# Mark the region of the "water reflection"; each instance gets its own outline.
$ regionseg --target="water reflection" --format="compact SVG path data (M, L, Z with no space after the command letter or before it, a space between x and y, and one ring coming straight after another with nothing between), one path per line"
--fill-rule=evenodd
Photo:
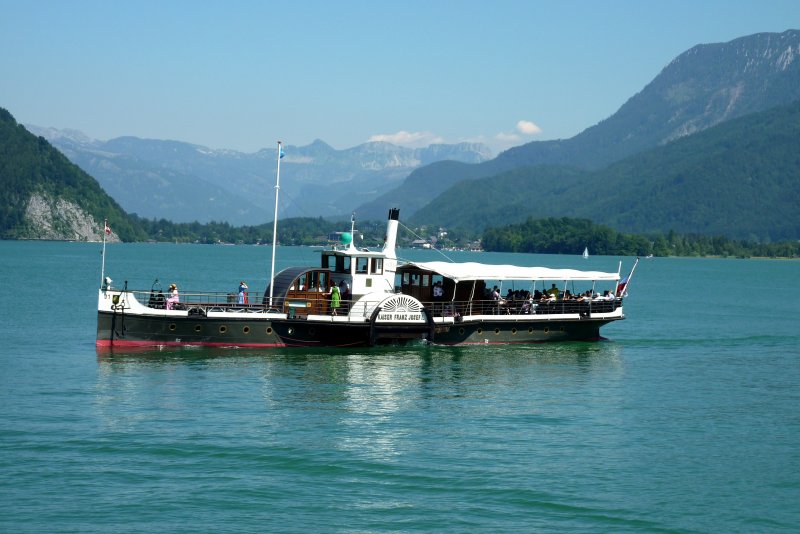
M412 384L422 389L449 384L484 384L499 381L515 382L527 375L586 375L621 372L624 344L606 341L587 343L581 342L519 346L507 345L455 347L434 346L388 347L355 350L331 349L228 349L175 347L153 350L97 350L99 376L148 368L155 372L170 367L182 367L214 369L237 368L259 370L265 378L274 377L291 378L320 388L317 394L326 394L325 385L340 384L356 388L370 386L378 389ZM349 398L357 399L357 392L350 392Z
M316 448L342 452L381 461L391 461L423 440L415 421L428 418L445 423L454 418L487 414L524 423L540 423L548 418L547 396L555 392L591 396L591 390L605 390L623 377L623 345L610 342L519 346L442 347L438 346L394 347L356 350L275 349L271 350L171 348L167 350L98 352L97 408L111 429L122 430L154 425L163 432L174 431L168 423L202 418L206 428L218 427L216 433L240 436L243 429L259 436L263 444Z

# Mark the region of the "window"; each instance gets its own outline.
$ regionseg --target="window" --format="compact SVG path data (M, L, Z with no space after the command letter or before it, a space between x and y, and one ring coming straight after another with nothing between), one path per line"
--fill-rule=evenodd
M302 291L307 290L308 286L307 273L303 273L297 280L297 287L296 285L297 290Z
M368 263L369 258L363 257L356 257L356 267L357 273L365 274L367 273Z
M383 274L383 259L381 258L373 258L372 261L372 267L371 272L375 274Z

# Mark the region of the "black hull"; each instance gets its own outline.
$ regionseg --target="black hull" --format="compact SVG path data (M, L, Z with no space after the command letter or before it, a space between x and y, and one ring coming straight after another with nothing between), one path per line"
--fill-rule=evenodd
M260 347L351 347L409 343L429 339L432 329L429 325L383 325L371 323L328 322L293 319L270 320L263 317L221 318L210 318L203 316L169 317L145 316L108 312L98 312L97 345L103 347L166 346Z
M434 336L434 343L445 345L497 344L524 344L569 341L592 341L601 339L600 328L604 325L614 320L620 320L616 319L597 319L533 321L484 320L480 321L456 323L444 326L437 326Z
M100 311L98 315L97 345L103 347L165 346L260 347L358 347L391 344L417 343L425 340L444 345L489 344L521 344L563 341L601 340L600 327L616 319L597 319L534 321L489 320L460 322L444 325L377 325L373 323L327 322L302 319L285 319L271 320L263 317L221 318L209 318L204 316L170 317L145 316Z

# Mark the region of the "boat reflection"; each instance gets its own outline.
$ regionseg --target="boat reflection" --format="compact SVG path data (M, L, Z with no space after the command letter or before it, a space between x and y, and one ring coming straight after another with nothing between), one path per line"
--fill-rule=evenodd
M311 444L389 462L421 437L412 435L415 419L422 416L445 420L466 414L502 414L513 410L534 421L548 416L547 397L557 391L589 395L623 380L623 346L614 342L586 343L576 342L545 345L456 347L427 346L374 348L353 351L294 349L263 350L170 348L165 350L98 352L97 404L112 427L142 424L140 419L127 420L128 406L145 406L147 410L137 410L137 418L146 413L155 418L217 417L218 409L227 412L250 432L257 432L266 443L281 443L288 427L301 442L306 434ZM232 433L242 430L225 429Z

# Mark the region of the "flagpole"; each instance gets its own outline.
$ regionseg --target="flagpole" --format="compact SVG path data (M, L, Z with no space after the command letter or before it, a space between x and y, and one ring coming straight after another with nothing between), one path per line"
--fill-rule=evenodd
M107 218L104 221L104 227L102 232L103 240L102 249L101 274L101 287L103 287L105 276L104 274L105 262L106 238L108 226L107 223Z
M629 285L635 270L639 262L640 258L637 256L636 260L628 276L628 282L626 285L626 291L628 286Z
M271 272L270 283L269 306L272 306L273 300L273 290L275 270L276 243L277 239L277 228L280 182L280 162L281 158L282 142L278 140L277 161L277 172L275 190L275 204L273 229L272 248L272 253Z
M625 284L622 290L622 294L618 294L617 297L621 297L622 296L626 293L631 280L635 270L639 262L640 258L638 257L637 257L633 266L629 274L625 279Z

